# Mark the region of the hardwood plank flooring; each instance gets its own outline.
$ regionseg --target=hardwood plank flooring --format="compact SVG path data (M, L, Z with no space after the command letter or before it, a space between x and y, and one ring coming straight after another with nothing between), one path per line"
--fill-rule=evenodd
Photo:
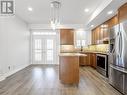
M97 71L90 67L84 67L80 68L80 82L78 87L74 85L65 85L60 83L59 78L58 66L53 66L35 65L31 65L24 69L7 78L7 79L1 82L0 83L0 95L121 95L120 93L111 86L110 86L105 78L100 75Z

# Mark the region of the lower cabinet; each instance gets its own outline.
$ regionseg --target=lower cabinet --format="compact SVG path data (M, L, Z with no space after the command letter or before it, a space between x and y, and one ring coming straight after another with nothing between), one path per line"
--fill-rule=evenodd
M109 72L109 83L118 90L122 93L126 93L124 91L125 86L124 88L125 83L124 82L124 78L125 74L122 72L115 69L111 67L109 69L110 74Z
M77 56L60 56L59 59L59 78L62 83L67 84L78 84L79 82L79 57Z
M96 54L94 53L86 53L87 56L83 57L81 56L79 59L80 66L91 66L95 68L96 68Z
M125 83L124 90L125 95L127 95L127 74L125 74L124 85Z
M90 65L95 68L96 68L96 54L95 53L91 53L90 55L89 53L90 59Z
M79 60L80 66L89 66L90 65L89 62L89 57L87 53L86 55L88 56L80 56Z

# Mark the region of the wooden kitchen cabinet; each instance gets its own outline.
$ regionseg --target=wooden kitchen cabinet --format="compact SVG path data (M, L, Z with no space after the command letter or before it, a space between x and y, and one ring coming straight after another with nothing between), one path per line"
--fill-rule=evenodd
M92 40L91 41L93 42L91 42L94 46L95 42L95 31L97 30L93 29L92 32Z
M104 40L108 38L109 38L109 26L108 22L106 22L102 25L105 26L101 28L101 32L103 32L103 34L102 35Z
M116 15L110 19L103 24L105 27L103 27L102 31L103 29L103 38L104 40L108 40L109 38L109 29L118 24L118 15Z
M92 43L93 45L102 44L107 41L108 41L109 37L109 29L117 24L118 24L118 16L117 15L113 17L99 26L92 30Z
M98 32L96 27L93 31L92 29L92 43L93 45L97 44L97 40L98 40L97 36L97 32Z
M89 57L87 53L86 55L88 56L80 56L79 61L80 66L89 66L90 65L89 62Z
M63 45L74 45L74 30L72 29L60 29L60 44Z
M96 44L99 44L101 39L103 39L103 36L101 35L103 35L100 29L100 26L96 28L96 34L95 32L96 40Z
M93 45L98 44L99 44L100 36L100 27L98 27L92 30L92 43Z
M116 15L110 19L102 24L104 27L102 27L103 37L104 40L108 40L109 38L109 29L118 24L118 15Z
M77 56L60 56L59 59L60 64L59 65L59 78L62 83L67 84L78 84L79 82L79 57Z
M118 24L118 15L117 15L113 17L109 20L108 21L108 28L112 28L114 26Z
M89 57L90 65L91 66L95 68L96 68L96 54L94 53L93 53L89 54L90 59Z
M118 9L118 12L119 22L121 22L125 20L127 20L127 3L125 4Z
M84 53L88 56L83 57L83 56L79 58L79 62L80 66L90 66L94 68L96 68L96 54L94 53Z
M125 21L126 19L127 21L127 3L125 3L125 4L121 6L118 10L118 14L116 15L110 19L106 21L102 24L92 30L92 44L102 44L103 42L104 41L109 39L109 29L118 24L121 22ZM99 32L99 37L98 35ZM100 30L99 28L100 26Z

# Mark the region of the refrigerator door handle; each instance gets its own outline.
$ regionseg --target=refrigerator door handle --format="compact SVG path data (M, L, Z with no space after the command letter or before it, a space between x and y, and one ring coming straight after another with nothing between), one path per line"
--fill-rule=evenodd
M118 56L120 56L120 32L118 32Z
M120 31L120 59L122 56L122 43L123 45L122 40L122 35Z
M111 53L114 54L116 50L117 45L116 42ZM118 32L115 38L116 40L118 37L118 44L119 42L119 34ZM119 51L119 49L117 50ZM118 48L119 48L119 47L118 46ZM118 52L118 53L119 53L120 52Z

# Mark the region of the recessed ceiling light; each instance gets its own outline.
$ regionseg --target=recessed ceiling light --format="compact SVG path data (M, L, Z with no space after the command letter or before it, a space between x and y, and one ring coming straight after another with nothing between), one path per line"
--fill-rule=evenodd
M94 27L94 25L91 25L91 27Z
M113 11L108 11L107 13L108 15L113 14Z
M28 11L33 11L33 8L32 7L28 7Z
M89 12L89 8L88 10L87 8L83 11L88 12Z

